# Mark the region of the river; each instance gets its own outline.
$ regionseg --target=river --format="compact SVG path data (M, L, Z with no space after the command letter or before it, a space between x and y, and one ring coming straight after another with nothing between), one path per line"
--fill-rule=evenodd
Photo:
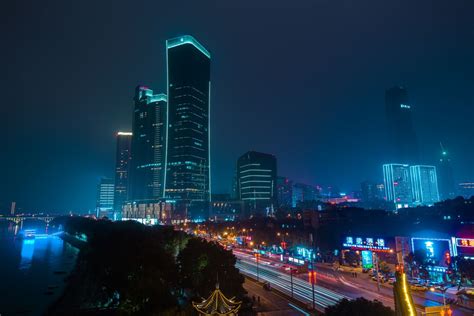
M56 236L52 236L43 222L25 222L21 225L0 221L0 315L42 315L50 304L60 296L64 288L66 276L74 266L78 250ZM36 229L37 238L32 239L20 239L21 232L26 229Z

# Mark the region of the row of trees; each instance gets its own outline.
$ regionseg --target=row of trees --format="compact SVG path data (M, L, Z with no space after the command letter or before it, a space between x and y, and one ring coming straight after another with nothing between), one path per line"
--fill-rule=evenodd
M245 280L235 267L236 258L231 253L215 243L191 237L180 231L176 231L171 227L149 227L133 222L114 222L75 217L57 219L52 225L63 225L65 231L71 235L86 235L88 241L79 253L76 265L68 279L64 294L50 310L48 314L73 314L78 311L111 312L115 314L166 315L192 315L192 301L200 301L202 297L206 297L214 290L218 277L221 290L228 296L244 299L245 292L242 285Z

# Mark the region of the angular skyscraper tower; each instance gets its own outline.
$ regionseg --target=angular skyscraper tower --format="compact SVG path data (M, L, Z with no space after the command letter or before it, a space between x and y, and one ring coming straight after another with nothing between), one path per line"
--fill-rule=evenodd
M412 105L409 103L408 96L406 89L402 87L396 86L386 91L385 96L385 100L389 141L390 149L391 147L390 159L404 164L414 164L419 163L419 154L418 143L412 119Z
M127 201L129 182L129 172L131 156L131 144L132 132L118 132L116 136L117 137L116 154L115 179L114 206L114 220L119 218L122 211L123 204Z
M134 99L135 105L132 127L133 133L131 144L132 155L130 171L130 179L128 200L135 203L146 202L154 202L163 198L164 178L165 143L166 135L166 107L167 98L165 94L160 94L154 95L152 90L143 86L138 86L135 91L135 95Z
M451 163L451 159L449 153L444 149L441 144L441 156L439 160L438 169L438 183L439 187L440 199L444 200L448 199L452 199L456 197L456 191L454 178Z
M167 128L165 186L165 197L169 200L175 201L177 210L185 212L184 217L195 219L207 219L211 192L210 159L210 95L211 91L210 70L211 57L207 49L191 36L187 35L171 39L166 41L168 103Z

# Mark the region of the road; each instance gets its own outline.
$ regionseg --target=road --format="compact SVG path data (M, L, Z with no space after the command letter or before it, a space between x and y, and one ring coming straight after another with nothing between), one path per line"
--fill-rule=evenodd
M287 316L304 315L302 316L310 315L310 314L289 301L289 299L275 291L270 291L263 289L262 284L248 278L246 278L244 285L245 290L247 291L250 298L255 297L255 301L256 311L258 315ZM257 297L261 297L258 302Z
M393 291L391 286L382 285L379 293L377 290L376 283L368 280L367 276L356 278L351 277L351 273L344 273L334 272L332 268L327 266L318 265L316 269L317 273L317 279L315 287L315 302L317 311L322 311L328 306L333 305L343 298L353 299L361 296L370 300L377 300L381 302L386 306L394 308ZM258 278L262 281L270 282L272 286L283 293L291 296L291 279L289 274L279 269L280 261L264 258L260 258L258 266ZM293 294L296 299L310 306L312 305L312 288L309 282L307 273L296 275L293 276ZM234 248L233 253L238 258L236 266L243 274L257 279L257 263L255 258L250 252ZM442 296L437 293L414 293L413 297L419 314L423 311L425 305L438 305L442 304ZM473 312L462 308L455 308L453 314L456 316L473 315Z

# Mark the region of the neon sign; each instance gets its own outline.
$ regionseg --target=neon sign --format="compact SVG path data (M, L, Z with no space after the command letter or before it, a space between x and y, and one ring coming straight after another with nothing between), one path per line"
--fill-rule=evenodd
M392 250L392 249L386 246L386 241L382 238L368 238L356 237L354 238L349 236L345 238L345 243L344 241L343 246L349 248L357 250L369 250L383 252L388 252Z
M474 239L458 238L456 238L456 245L459 247L474 247Z

